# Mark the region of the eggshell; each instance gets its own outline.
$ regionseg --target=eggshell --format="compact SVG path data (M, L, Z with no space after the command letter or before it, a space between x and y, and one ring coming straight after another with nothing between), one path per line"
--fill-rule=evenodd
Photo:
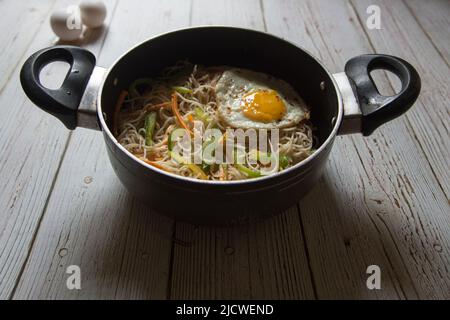
M50 19L50 23L51 27L54 32L61 40L66 41L73 41L77 39L81 36L83 30L81 22L80 13L77 7L69 7L55 10L52 14Z
M80 3L81 17L83 24L90 28L96 28L101 27L106 17L107 11L105 4L101 1L89 0L85 0Z

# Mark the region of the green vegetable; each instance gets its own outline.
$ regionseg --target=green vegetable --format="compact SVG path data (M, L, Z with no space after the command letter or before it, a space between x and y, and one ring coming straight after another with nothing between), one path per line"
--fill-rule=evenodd
M197 118L205 123L205 125L212 121L212 120L207 113L206 113L199 107L195 107L194 111L196 118Z
M168 137L168 150L171 151L172 151L173 147L172 138L172 133L170 133Z
M238 159L237 150L234 150L232 154L233 154L234 164L237 169L242 173L244 173L247 177L251 178L255 178L263 176L262 175L259 171L249 168L239 163L238 164Z
M208 164L204 162L202 162L201 169L205 172L209 172L211 168L211 165Z
M290 157L286 155L280 154L279 159L279 166L281 169L285 169L290 163Z
M261 177L262 175L260 172L252 169L248 168L241 164L235 164L235 165L238 170L246 175L250 178L254 178Z
M138 90L137 88L143 85L145 85L148 87L149 87L154 84L154 80L153 80L149 78L140 78L131 83L128 90L131 97L131 98L135 98L141 96L141 94Z
M200 167L195 164L191 163L181 156L175 152L171 151L170 150L170 155L172 159L179 163L187 166L193 173L198 175L200 179L206 180L209 178L208 177Z
M187 160L183 157L175 152L172 151L169 153L171 157L172 158L177 162L181 164L186 164L187 162Z
M194 92L190 89L182 86L173 86L172 89L177 92L181 94L191 94Z
M211 119L209 128L211 129L215 129L218 128L218 125L216 121L212 119Z
M153 141L153 135L155 127L156 121L156 116L157 116L156 112L152 112L145 116L145 130L146 134L145 139L145 144L148 146L152 145Z

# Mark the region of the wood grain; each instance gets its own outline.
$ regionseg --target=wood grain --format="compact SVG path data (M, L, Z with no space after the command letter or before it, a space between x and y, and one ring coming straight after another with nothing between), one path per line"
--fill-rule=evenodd
M37 2L29 1L10 1L0 1L0 12L2 12L2 19L0 19L0 30L3 30L0 34L0 55L2 58L0 61L0 92L2 91L6 83L11 80L12 75L19 62L24 56L24 54L36 36L43 23L47 22L46 18L55 1L49 0Z
M448 169L450 156L450 136L448 122L450 115L450 87L447 81L450 75L450 68L435 48L402 1L393 3L382 1L370 2L379 5L382 13L382 30L376 30L366 31L375 50L401 56L416 67L422 79L422 90L417 103L406 116L414 133L414 137L426 156L436 179L440 182L440 187L449 199L450 195L450 174ZM369 5L369 1L355 1L353 5L363 22L365 15L365 8Z
M446 0L423 1L419 0L408 0L404 2L426 35L431 41L433 45L449 66L450 64L450 2Z
M311 260L311 264L319 298L392 298L447 297L449 280L446 271L448 243L448 203L428 164L428 159L414 138L415 134L408 125L406 119L398 119L380 128L370 139L357 136L338 138L323 182L305 199L300 202L301 217L304 222L305 234ZM359 54L373 51L352 7L347 1L316 1L294 2L264 1L268 31L284 36L307 48L322 59L332 72L341 71L347 59ZM387 278L381 291L369 291L365 286L365 268L371 264L378 264ZM433 195L434 201L429 201L429 195Z
M10 96L7 86L2 96L6 99L14 101L23 101L23 110L19 109L21 113L17 120L13 115L7 122L9 126L15 127L16 132L9 137L8 145L22 145L26 150L17 150L17 158L9 154L7 161L15 161L9 165L18 168L19 163L24 168L14 182L19 184L15 196L15 203L11 204L11 210L17 210L27 218L15 223L21 225L28 224L28 229L26 233L12 229L13 234L9 235L8 241L14 240L13 236L21 238L23 249L16 243L17 249L12 251L21 256L15 263L19 265L10 271L17 272L10 275L19 276L22 271L41 221L45 209L48 204L48 197L54 185L54 181L65 151L70 133L56 118L50 116L33 105L24 95L17 78L12 83L20 98ZM24 56L26 58L39 49L55 44L56 39L47 22L37 31L38 37L34 40L31 46ZM102 45L101 39L105 30L100 29L93 31L87 32L84 38L77 43L91 50L96 53ZM46 69L46 74L42 76L49 82L60 79L61 65L52 66ZM58 6L71 5L70 1L59 1ZM9 166L5 166L2 170L7 170L14 178L14 173ZM18 179L22 173L26 174L24 183ZM15 287L8 287L8 295L12 295ZM30 130L20 130L21 126L16 125L21 122L24 127ZM36 131L34 122L38 123L41 128ZM22 195L21 187L29 191ZM100 38L99 42L93 44L92 40ZM29 208L23 206L22 201L29 204ZM33 143L38 136L40 143ZM50 13L44 19L49 22ZM31 167L31 170L26 170L26 167ZM37 158L45 162L36 161ZM28 198L21 199L28 194Z
M45 16L41 18L45 23L37 24L35 37L25 52L20 52L20 47L16 48L17 57L21 59L13 71L11 77L0 96L0 108L3 115L0 119L0 145L3 151L0 157L0 173L6 178L1 181L1 186L0 204L1 208L0 219L0 280L0 297L5 298L12 295L27 258L48 201L61 160L67 146L69 132L58 120L34 106L24 94L20 86L19 75L20 68L26 58L39 49L53 45L56 39L48 23L51 12L55 7L49 6L44 1L40 4L45 8L51 7L45 11ZM101 38L104 30L100 29L93 31L87 32L83 40L77 43L95 52L101 47L102 41L93 44L94 39ZM61 65L47 68L44 77L49 81L60 79ZM58 6L70 5L71 1L59 1Z
M203 299L208 298L229 299L227 298L244 299L254 298L258 299L281 298L289 299L314 298L314 291L307 260L297 207L293 207L286 212L265 221L253 221L249 223L221 228L199 227L181 223L176 224L176 236L171 283L171 299ZM264 30L264 22L259 1L200 1L194 0L192 12L192 25L215 24L241 26L260 30Z
M413 220L417 223L418 239L417 245L422 248L414 261L418 261L413 273L418 273L416 286L421 287L420 298L449 297L450 291L448 266L450 239L447 229L450 209L449 203L450 177L448 170L450 155L450 140L447 120L450 114L449 102L450 90L447 79L450 75L450 68L437 51L415 18L410 14L405 13L409 11L403 2L374 1L380 7L382 14L382 32L366 31L370 41L375 50L401 56L412 63L417 69L422 79L422 90L417 103L406 116L407 123L412 136L424 154L431 170L427 170L425 161L416 165L417 169L409 175L405 174L403 179L408 179L408 183L411 187L410 192L403 190L404 194L413 201L410 205ZM368 5L368 1L353 1L353 6L362 21L364 7ZM404 155L405 165L409 166L415 162L418 153L410 150ZM406 145L401 144L398 148L406 149ZM415 200L413 196L421 197ZM410 182L414 179L416 183ZM418 209L423 206L422 210Z
M107 158L97 156L105 151L101 135L94 132L82 134L76 133L72 138L52 194L29 260L15 294L14 299L32 298L37 299L100 299L144 297L162 298L159 290L166 290L164 280L154 283L154 279L164 278L168 268L168 256L166 252L170 251L170 225L161 220L139 206L133 204L133 200L120 184L114 174ZM78 265L81 270L81 290L68 290L66 286L66 270L69 265ZM165 267L161 269L156 268L155 261Z
M100 133L79 129L74 132L64 160L29 260L17 289L15 298L43 298L48 299L101 298L105 299L118 298L126 299L135 298L165 298L169 273L169 265L171 249L172 221L155 214L137 202L122 188L111 167L107 158L103 140ZM121 1L114 11L114 17L108 28L108 33L98 60L99 65L107 66L132 45L153 35L188 24L190 6L187 1L173 8L168 2L152 1ZM65 272L68 265L79 265L82 273L82 290L68 291L65 282L68 276Z
M0 93L0 146L2 151L0 155L0 173L2 177L0 183L0 298L6 298L11 295L26 259L56 174L69 135L62 124L56 123L55 119L35 107L24 94L20 86L19 73L21 65L29 55L41 48L51 45L54 37L49 25L41 22L49 20L49 10L52 6L52 2L46 1L31 5L18 4L14 1L4 1L0 4L4 9L9 8L8 14L3 15L2 23L8 31L16 21L20 21L28 30L5 32L1 34L5 41L2 45L2 51L8 59L2 60L0 72L5 76L7 81ZM30 20L33 26L24 21L21 15ZM15 7L22 12L15 12ZM48 69L50 79L51 69Z
M220 24L246 27L266 31L290 40L314 54L333 72L341 72L348 59L362 53L376 52L400 55L419 69L423 88L419 100L408 114L385 125L368 138L357 135L338 137L323 179L298 205L270 219L214 228L175 223L143 206L124 190L110 166L101 134L83 129L69 133L60 122L32 105L20 88L18 74L24 59L36 50L56 42L47 22L55 1L34 2L0 1L0 12L8 12L0 22L1 30L15 24L21 27L0 35L0 52L5 59L0 62L0 150L0 237L0 298L83 299L133 299L259 298L310 299L318 298L417 299L450 298L450 220L448 160L450 156L448 127L449 105L449 84L448 5L445 1L311 0L304 1L256 0L120 1L108 0L108 27L87 33L77 44L95 52L100 66L107 67L131 46L153 35L189 25ZM366 9L371 3L381 7L382 30L368 30L365 25ZM383 289L370 291L366 286L366 267L373 264L381 267ZM81 266L82 289L70 291L66 286L66 268L70 265ZM381 73L376 78L381 92L393 92L396 82L392 76ZM51 82L59 78L60 67L52 66L44 76ZM57 1L57 6L69 5L71 0Z

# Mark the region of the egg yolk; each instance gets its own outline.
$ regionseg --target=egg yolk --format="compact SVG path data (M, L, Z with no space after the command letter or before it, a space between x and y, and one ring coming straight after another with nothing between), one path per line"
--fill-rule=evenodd
M255 121L262 122L268 122L280 120L286 112L286 107L284 103L276 91L272 90L258 90L245 94L241 101L241 105L243 114L248 118Z

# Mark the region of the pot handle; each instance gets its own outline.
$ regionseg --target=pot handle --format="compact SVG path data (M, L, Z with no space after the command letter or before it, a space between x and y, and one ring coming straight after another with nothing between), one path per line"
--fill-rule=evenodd
M78 120L77 112L86 87L94 69L96 60L94 55L90 52L84 49L73 46L55 46L43 49L35 53L27 59L22 68L20 74L20 79L22 87L29 99L41 109L53 115L63 122L66 127L71 130L76 129ZM44 87L39 80L39 76L42 69L48 64L57 61L63 61L70 64L70 68L60 88L55 90Z
M400 58L388 55L378 54L364 54L351 59L345 64L345 72L353 86L353 90L356 94L362 116L361 121L361 131L364 136L368 136L377 128L381 125L401 115L409 109L415 102L420 92L421 86L421 81L418 73L412 65ZM399 77L402 87L399 93L392 96L384 96L380 94L369 72L378 69L389 70Z

